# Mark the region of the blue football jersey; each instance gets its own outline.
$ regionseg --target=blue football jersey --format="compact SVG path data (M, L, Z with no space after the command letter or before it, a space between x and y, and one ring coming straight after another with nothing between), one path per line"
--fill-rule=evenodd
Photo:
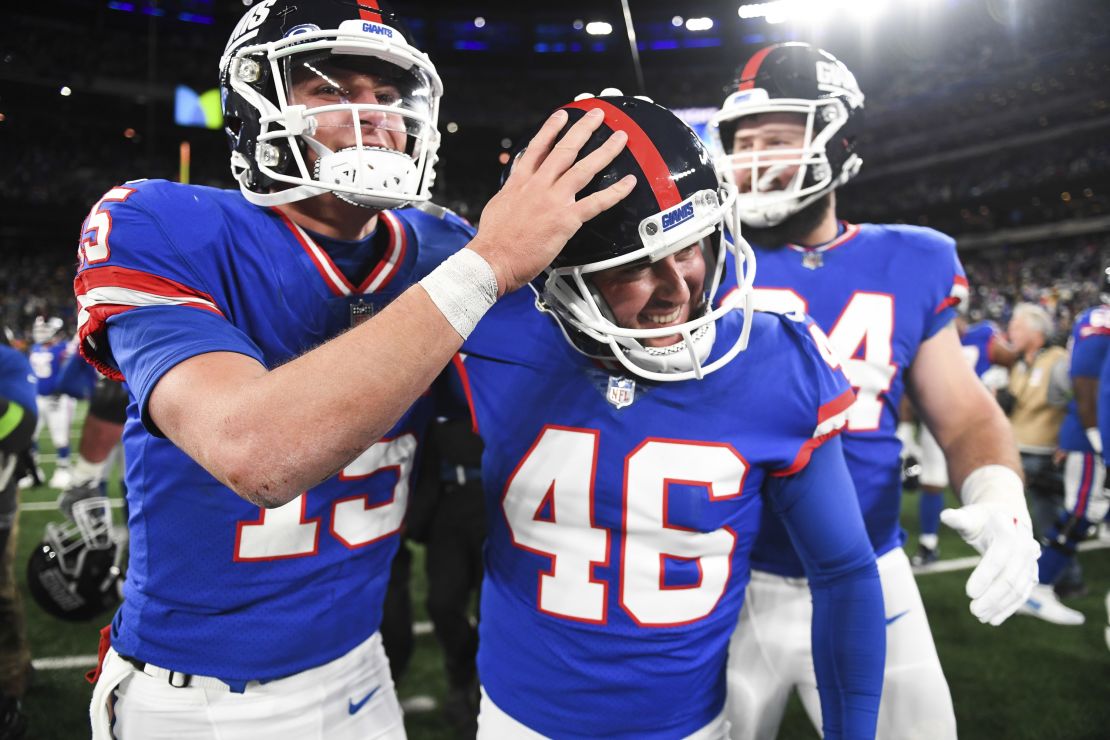
M1080 377L1098 379L1110 348L1110 306L1101 305L1084 310L1075 320L1069 342L1070 360L1069 375L1073 379ZM1078 414L1077 404L1074 398L1068 402L1067 412L1059 433L1059 445L1061 449L1072 451L1093 452Z
M1000 331L994 323L989 321L982 321L968 327L960 340L965 356L973 368L977 376L982 377L991 366L990 355L990 345L999 336Z
M485 442L483 468L489 526L482 597L478 664L483 686L498 707L537 732L554 738L669 738L685 736L714 719L724 706L726 647L736 624L749 569L748 557L763 505L759 491L769 476L789 475L805 467L812 450L840 427L853 396L841 372L832 368L810 333L821 334L805 317L756 316L748 350L700 382L654 383L611 373L569 347L553 321L532 309L533 296L525 289L502 300L480 323L456 363L464 379L477 430ZM736 312L718 323L718 348L730 346L741 325Z
M4 344L0 344L0 396L22 406L26 413L37 414L36 392L37 380L32 371L28 358L20 352Z
M355 286L312 236L277 210L253 206L237 192L148 180L115 188L93 207L84 226L81 263L76 280L81 350L104 374L128 381L131 396L124 436L131 557L123 603L112 624L112 643L119 653L182 672L217 676L232 683L285 676L330 661L367 639L376 629L406 504L414 459L430 410L430 395L416 403L381 440L332 477L280 508L262 510L239 497L161 435L145 414L150 392L165 372L188 357L217 350L243 353L273 369L339 334L369 312L379 310L468 241L473 230L452 214L441 219L410 208L380 214L376 234L385 245L380 261L362 283Z
M33 372L37 380L37 394L41 396L53 395L61 392L59 388L59 381L62 375L62 369L70 355L69 346L64 340L49 345L36 343L31 346L28 356Z
M967 280L952 239L932 229L910 226L843 223L840 236L816 250L790 245L771 250L753 243L757 258L755 305L762 310L780 311L803 310L823 329L845 364L844 372L857 394L843 437L844 452L858 493L867 528L877 556L901 545L905 536L899 524L901 489L900 443L896 435L900 403L904 390L904 372L912 363L921 344L955 319L955 307L967 297ZM804 574L780 520L768 513L751 556L754 568L793 577Z

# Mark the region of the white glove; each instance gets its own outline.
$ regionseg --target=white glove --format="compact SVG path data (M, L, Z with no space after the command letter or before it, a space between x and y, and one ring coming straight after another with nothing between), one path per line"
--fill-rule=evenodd
M965 507L942 510L941 521L954 530L983 556L967 581L965 591L971 600L970 611L982 622L997 626L1011 615L1026 601L1037 582L1040 546L1033 536L1020 478L1011 469L998 465L989 465L978 469L968 476L961 491Z

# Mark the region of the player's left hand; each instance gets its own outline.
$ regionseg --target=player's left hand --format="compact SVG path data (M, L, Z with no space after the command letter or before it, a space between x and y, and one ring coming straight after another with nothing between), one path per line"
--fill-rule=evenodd
M992 503L980 503L942 511L941 520L954 530L983 556L969 578L965 590L971 600L970 611L983 623L998 626L1017 610L1026 600L1037 582L1038 562L1041 550L1028 524L1019 521L1005 507Z

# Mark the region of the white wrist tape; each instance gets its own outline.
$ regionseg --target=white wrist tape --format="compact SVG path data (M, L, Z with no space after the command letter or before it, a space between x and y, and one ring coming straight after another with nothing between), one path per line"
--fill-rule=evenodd
M1101 455L1103 450L1101 434L1098 427L1090 427L1085 430L1085 433L1088 440L1096 455Z
M466 339L484 314L496 301L498 293L497 280L492 268L484 258L472 250L464 248L447 259L419 282L436 306L462 338Z
M1031 521L1024 494L1024 487L1020 476L1010 468L999 464L981 466L967 476L961 488L961 498L964 505L979 504L994 504L1005 508L1019 523L1031 528Z

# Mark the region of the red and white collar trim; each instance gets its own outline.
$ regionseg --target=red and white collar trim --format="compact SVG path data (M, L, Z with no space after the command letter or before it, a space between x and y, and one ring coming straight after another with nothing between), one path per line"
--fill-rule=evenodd
M317 244L305 230L295 223L283 212L275 208L275 211L303 247L333 293L338 296L348 296L354 294L372 293L386 287L396 275L404 260L407 249L407 240L403 224L389 211L379 212L380 221L389 233L389 243L385 255L361 284L356 287L334 263L326 251Z
M857 224L851 224L843 221L841 223L845 228L844 232L829 242L825 244L815 247L807 247L794 244L786 244L790 248L801 253L824 252L839 246L852 239L860 233L861 227Z

